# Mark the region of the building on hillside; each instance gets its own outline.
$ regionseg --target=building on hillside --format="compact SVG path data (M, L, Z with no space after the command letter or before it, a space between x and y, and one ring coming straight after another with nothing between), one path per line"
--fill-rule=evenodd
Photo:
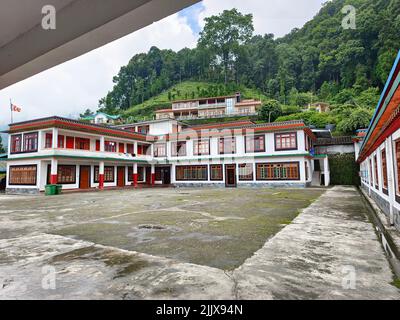
M101 124L114 125L121 122L122 120L121 116L119 115L110 115L102 112L98 112L92 116L89 116L81 118L81 120L91 122L89 123L97 124Z
M250 116L257 115L258 111L262 104L260 100L250 99L242 99L240 93L234 94L236 95L228 96L212 97L173 101L171 109L156 110L156 119L168 119L186 120L208 118L212 118L236 116Z
M359 132L355 138L356 147L358 155L357 161L360 165L360 174L362 187L377 204L387 216L389 222L400 231L400 86L400 51L388 79L367 132Z
M355 148L352 136L341 136L339 137L321 138L317 138L315 145L315 149L318 154L326 154L330 155L339 154L346 154L355 153Z
M325 113L330 111L330 105L328 103L322 102L317 102L315 103L309 104L307 109L310 110L315 110L320 113Z
M325 185L329 185L329 168L327 156L312 153L315 136L309 128L301 121L256 124L250 121L237 121L195 126L185 126L176 120L163 119L128 125L109 127L58 117L46 118L11 124L8 131L9 137L9 152L7 162L7 193L37 193L44 190L46 184L62 184L63 189L81 189L135 186L173 185L178 186L207 186L234 187L238 186L305 187L311 184L314 171L314 159L324 164Z

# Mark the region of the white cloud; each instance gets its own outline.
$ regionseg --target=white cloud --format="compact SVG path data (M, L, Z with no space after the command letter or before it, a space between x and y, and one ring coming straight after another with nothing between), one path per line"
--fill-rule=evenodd
M204 18L209 16L219 14L224 10L228 10L235 8L245 14L252 13L256 35L257 34L273 33L276 37L281 37L288 33L295 27L302 27L304 23L312 19L319 10L321 6L327 0L203 0L204 9L200 15L200 26L204 27Z
M148 51L153 45L163 49L169 49L178 50L184 47L195 47L197 40L197 36L190 28L193 19L198 19L200 27L204 25L204 17L220 13L226 9L236 8L243 13L253 13L256 34L273 33L277 36L281 36L289 32L293 27L300 27L316 14L324 0L204 0L198 9L190 11L191 17L175 14L134 33L75 59L53 68L0 91L0 107L2 111L0 119L0 128L9 123L9 99L22 108L22 112L14 115L14 121L20 121L53 115L67 116L76 115L88 107L93 109L97 107L98 100L106 94L113 86L112 79L117 73L122 65L127 64L130 58L135 54Z
M187 18L175 14L138 31L65 63L48 70L0 91L0 105L2 109L0 120L1 127L9 123L10 118L9 111L9 99L11 98L15 104L22 108L22 113L14 113L14 121L23 121L29 119L55 115L66 116L79 114L86 107L96 109L98 100L106 94L113 86L112 79L118 72L121 66L127 64L130 58L135 54L148 51L153 45L163 49L179 50L185 47L194 47L197 40L187 22Z

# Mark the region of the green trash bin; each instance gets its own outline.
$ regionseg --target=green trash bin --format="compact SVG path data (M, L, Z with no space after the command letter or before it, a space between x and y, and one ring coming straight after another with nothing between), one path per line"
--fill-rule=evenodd
M57 195L61 194L62 190L62 185L58 184L54 186L56 186L56 193Z
M45 195L48 196L52 195L56 195L57 189L56 185L51 184L49 185L45 185Z

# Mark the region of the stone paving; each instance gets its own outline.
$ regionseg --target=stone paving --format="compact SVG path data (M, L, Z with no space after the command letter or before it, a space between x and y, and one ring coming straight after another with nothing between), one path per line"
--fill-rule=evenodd
M71 211L59 207L57 213L45 213L43 207L35 206L33 211L25 210L13 215L13 208L5 208L0 200L0 299L245 299L400 299L400 291L392 285L393 274L375 232L366 215L366 209L357 190L350 187L336 187L327 191L290 223L270 238L266 237L265 244L247 257L241 265L233 269L190 263L178 257L167 257L125 249L84 238L82 234L59 234L58 230L81 223L85 227L93 219L92 215L82 216L78 222ZM21 206L25 200L32 202L37 198L21 197L17 206ZM110 220L104 212L98 211L97 218ZM49 285L55 270L55 288ZM227 216L245 218L236 212L232 212ZM120 212L113 212L111 221L115 221ZM73 218L66 223L68 212ZM218 214L213 214L211 220L218 219ZM202 220L211 218L200 214ZM198 195L205 191L192 191ZM61 220L59 209L64 213ZM108 238L103 229L103 238Z

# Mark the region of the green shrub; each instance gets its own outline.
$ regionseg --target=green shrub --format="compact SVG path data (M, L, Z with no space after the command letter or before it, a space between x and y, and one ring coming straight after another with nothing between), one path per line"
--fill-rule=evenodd
M359 166L355 160L355 153L350 153L352 154L347 154L329 155L330 180L331 185L360 185L359 170Z

